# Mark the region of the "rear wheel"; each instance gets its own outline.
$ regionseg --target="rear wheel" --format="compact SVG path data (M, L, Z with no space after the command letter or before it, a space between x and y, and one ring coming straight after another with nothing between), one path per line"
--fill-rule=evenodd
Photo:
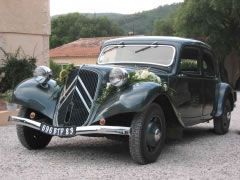
M229 129L231 117L231 106L230 101L229 99L225 99L224 106L224 108L222 116L217 118L214 118L214 130L216 134L218 134L222 135L227 133Z
M44 148L48 145L51 140L52 136L45 134L41 133L41 132L31 128L25 126L19 125L16 126L17 131L17 135L19 140L24 147L30 150L33 149L40 149ZM21 108L19 112L19 117L29 118L29 114L26 108Z
M135 115L131 125L131 134L129 140L130 153L134 161L140 164L144 164L151 163L155 161L156 161L162 150L165 142L166 132L166 128L164 114L161 107L157 104L156 103L152 103L145 111L138 113Z

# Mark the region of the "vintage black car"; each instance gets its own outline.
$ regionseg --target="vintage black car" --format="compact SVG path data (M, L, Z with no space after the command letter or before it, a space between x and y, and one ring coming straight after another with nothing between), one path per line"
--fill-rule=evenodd
M114 39L104 42L96 65L83 65L73 68L69 73L65 84L61 88L51 77L51 70L47 67L41 66L36 69L34 77L23 82L17 86L14 92L14 101L22 107L18 116L10 116L8 120L17 122L17 134L22 145L28 149L40 149L46 147L53 136L72 137L77 135L92 136L101 136L129 141L130 153L134 161L140 164L150 163L156 161L164 145L167 131L186 127L213 120L214 130L217 134L224 134L228 132L231 115L237 96L228 84L221 81L218 63L210 47L206 44L196 40L173 37L138 36Z

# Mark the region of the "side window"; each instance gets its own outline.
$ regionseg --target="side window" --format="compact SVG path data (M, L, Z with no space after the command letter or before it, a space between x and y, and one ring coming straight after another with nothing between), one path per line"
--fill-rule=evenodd
M188 48L184 48L181 54L180 59L180 71L181 73L194 74L200 74L200 65L199 54L199 50L197 48L193 48L187 47Z
M203 62L202 67L203 75L206 76L211 76L211 77L215 76L215 71L213 57L209 52L205 51L203 51L203 56L202 60L203 58L202 64Z

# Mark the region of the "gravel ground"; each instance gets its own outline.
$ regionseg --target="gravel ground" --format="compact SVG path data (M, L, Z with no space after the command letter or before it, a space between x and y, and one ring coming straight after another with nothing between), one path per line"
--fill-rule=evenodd
M23 148L18 141L14 125L0 127L0 179L95 179L240 179L240 121L239 117L240 113L240 104L239 101L232 115L232 120L229 133L223 136L215 135L212 131L212 122L192 127L185 130L183 139L175 141L168 142L165 147L157 162L147 165L142 166L133 163L129 154L127 144L115 142L104 138L74 137L76 138L64 139L54 137L49 145L46 149L37 151L30 151Z

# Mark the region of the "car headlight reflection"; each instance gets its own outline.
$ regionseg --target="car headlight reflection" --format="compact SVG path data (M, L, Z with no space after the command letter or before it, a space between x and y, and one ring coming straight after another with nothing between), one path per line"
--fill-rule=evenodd
M110 73L109 76L109 80L111 84L112 85L118 87L119 87L123 85L127 82L128 76L128 74L126 70L122 68L113 68Z
M46 66L38 66L34 71L34 73L33 74L36 79L36 81L37 81L44 86L45 86L50 79L51 79L52 75L52 70Z

